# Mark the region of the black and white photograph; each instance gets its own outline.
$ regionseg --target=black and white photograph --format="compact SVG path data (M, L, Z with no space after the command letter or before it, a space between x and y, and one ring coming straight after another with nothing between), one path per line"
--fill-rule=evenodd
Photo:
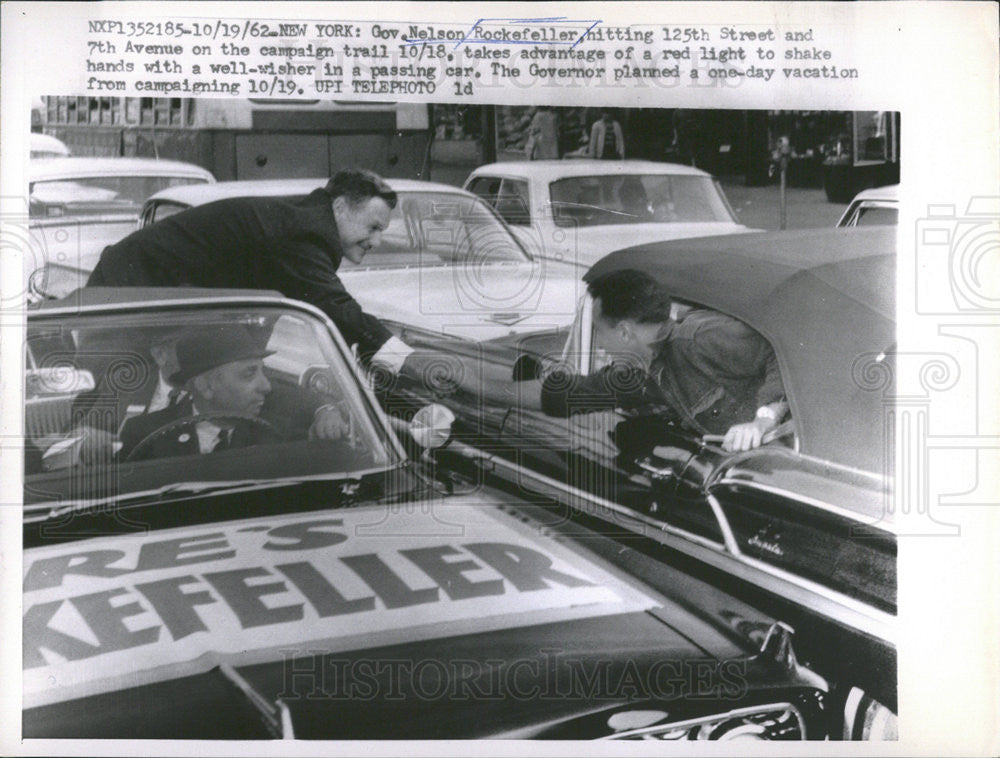
M3 712L20 726L4 739L6 753L153 754L170 744L213 755L245 742L270 754L459 754L503 748L533 754L638 754L640 743L741 741L740 754L767 754L766 741L796 742L814 753L902 754L939 706L938 732L970 730L958 701L913 691L946 664L949 628L972 658L942 674L942 693L969 667L970 712L995 711L996 661L975 658L996 645L996 563L969 563L970 583L948 574L995 539L996 403L988 381L995 364L1000 196L977 178L929 186L928 109L893 91L869 57L838 48L844 15L766 19L740 4L718 4L743 23L708 23L709 4L633 4L612 23L588 5L497 6L413 24L411 7L271 4L244 24L235 5L148 3L151 20L103 4L73 5L85 44L64 87L39 74L19 84L21 189L4 181L3 538L19 560L4 560L3 605L21 645L4 656ZM937 743L987 755L999 736L987 718L967 741ZM978 597L983 616L964 622L929 604L939 594L965 606ZM705 23L667 24L671 6L684 8ZM968 163L998 177L994 152ZM992 122L1000 129L1000 98L991 84Z

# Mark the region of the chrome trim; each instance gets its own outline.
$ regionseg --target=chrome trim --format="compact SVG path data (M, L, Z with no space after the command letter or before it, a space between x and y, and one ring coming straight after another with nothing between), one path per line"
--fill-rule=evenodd
M716 498L710 493L705 492L706 499L721 528L726 549L735 556L739 556L742 554L735 536L720 504Z
M779 487L758 482L753 480L736 478L726 476L712 483L712 487L730 485L759 490L763 492L790 499L851 520L859 524L872 528L876 528L895 536L899 534L899 527L891 522L882 521L873 523L865 520L857 513L848 509L835 505Z
M791 713L797 719L803 740L808 737L804 718L799 710L791 703L780 702L759 706L745 707L707 716L688 719L676 722L671 722L625 731L599 738L599 740L616 740L655 735L660 732L688 729L718 721L723 722L727 720L765 714L772 711L783 711Z
M882 474L875 473L871 471L847 465L828 459L815 456L791 449L780 447L761 448L734 454L729 458L723 470L728 470L746 460L752 460L761 452L778 453L783 452L797 459L801 459L814 464L870 480L874 485L892 484L892 478Z
M265 697L230 664L224 662L219 665L219 670L223 677L230 682L245 696L247 701L258 711L268 731L280 739L295 739L290 710L280 698L273 703Z
M635 532L647 537L795 604L808 608L825 617L894 645L895 616L799 576L774 567L744 554L735 555L725 551L722 545L665 525L646 516L513 463L501 457L485 453L465 443L454 441L447 447L469 459L491 466L499 476L508 471L513 477L504 477L518 486L531 481L553 493L554 499L581 511L580 501L592 503L595 507L616 512L629 520L653 527L649 532ZM628 529L627 521L621 525Z
M348 481L380 473L389 473L397 467L389 466L346 472L309 474L284 478L272 478L261 480L250 479L188 482L177 482L153 489L124 493L98 498L86 498L81 502L45 501L23 505L22 524L45 522L55 517L93 509L104 505L125 506L140 506L152 504L145 499L174 494L182 498L196 497L209 490L211 495L225 495L248 491L256 491L274 487L293 486L299 483L324 481L332 483Z
M517 465L501 457L484 453L476 448L461 442L451 442L448 448L485 468L488 464L490 472L498 469L511 471L515 476L514 482L519 483L532 478L539 486L560 492L566 492L576 500L590 501L600 508L612 511L629 519L640 522L653 528L656 534L668 534L682 537L717 552L724 548L724 544L669 524L608 500L604 500L584 491L528 469L518 469ZM573 502L568 500L567 505L582 510Z

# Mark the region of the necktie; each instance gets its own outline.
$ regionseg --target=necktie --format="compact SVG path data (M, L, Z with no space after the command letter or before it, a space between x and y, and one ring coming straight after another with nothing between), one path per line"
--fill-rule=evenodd
M179 388L172 388L168 393L168 400L167 407L172 407L176 405L181 399L184 394L183 390Z

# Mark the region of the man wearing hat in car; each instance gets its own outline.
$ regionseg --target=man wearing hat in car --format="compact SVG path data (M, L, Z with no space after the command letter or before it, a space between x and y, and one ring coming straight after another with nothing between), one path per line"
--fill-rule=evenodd
M170 383L183 391L181 399L157 411L127 419L121 430L122 458L140 459L193 454L202 454L304 436L323 439L338 438L343 431L338 411L331 406L323 406L300 393L272 392L272 386L264 371L263 359L276 351L267 349L261 338L243 325L229 324L190 332L177 341L175 350L177 370L169 377Z

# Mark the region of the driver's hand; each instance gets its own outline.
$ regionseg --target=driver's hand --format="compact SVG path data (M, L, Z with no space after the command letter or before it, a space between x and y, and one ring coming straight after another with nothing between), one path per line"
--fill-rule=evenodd
M341 439L349 435L350 429L349 420L337 405L324 405L317 410L308 435L310 440L332 440Z
M73 434L81 438L79 457L79 462L85 466L99 466L109 464L114 457L116 451L115 446L117 439L115 435L107 431L87 426L82 426L75 429Z
M766 418L758 418L751 422L734 425L727 432L722 443L723 450L734 452L739 451L746 451L760 446L763 436L776 425L774 420Z

